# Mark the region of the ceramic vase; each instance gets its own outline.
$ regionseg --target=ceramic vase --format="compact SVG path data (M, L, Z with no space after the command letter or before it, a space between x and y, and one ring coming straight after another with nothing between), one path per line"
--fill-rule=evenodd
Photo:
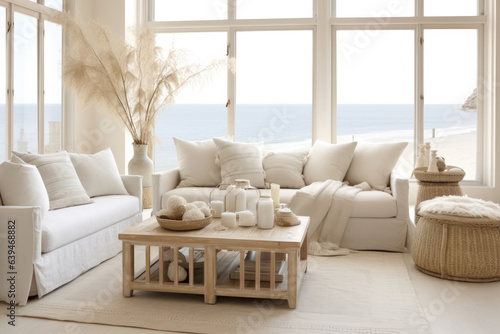
M139 175L143 176L143 186L144 188L152 186L152 175L154 171L154 166L153 161L149 158L147 154L148 150L148 145L143 145L133 144L134 151L134 155L128 164L128 175Z

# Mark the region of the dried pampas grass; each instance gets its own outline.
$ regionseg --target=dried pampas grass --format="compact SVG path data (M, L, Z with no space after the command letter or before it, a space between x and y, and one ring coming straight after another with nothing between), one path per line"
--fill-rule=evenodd
M179 91L190 85L203 83L217 70L224 68L227 60L216 60L207 66L188 63L187 51L171 49L166 52L155 43L155 33L150 30L143 30L138 37L137 45L132 45L111 35L107 29L95 22L82 23L74 19L68 14L64 13L60 19L65 27L65 32L68 43L65 52L63 78L67 88L71 89L85 104L97 103L119 118L131 134L135 144L152 144L155 124L160 114L169 105L173 104Z

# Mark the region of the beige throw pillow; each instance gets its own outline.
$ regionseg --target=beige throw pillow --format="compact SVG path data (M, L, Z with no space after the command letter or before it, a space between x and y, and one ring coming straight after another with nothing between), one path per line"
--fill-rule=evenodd
M266 183L274 183L279 184L281 188L299 189L305 186L304 178L303 175L304 161L309 151L298 151L296 152L269 152L264 154L263 165L266 177Z
M351 165L347 173L346 178L350 185L356 185L366 181L372 188L384 188L388 186L390 179L390 175L398 160L404 150L408 144L407 142L399 142L395 143L384 143L378 144L360 143L355 150Z
M304 177L306 185L309 185L314 182L323 181L330 179L339 181L343 181L352 159L357 142L353 142L344 144L330 144L320 140L316 140L310 152L304 167Z
M106 149L94 154L83 154L69 153L71 161L77 173L79 179L89 197L109 195L129 195L122 181L112 152L110 148Z
M214 138L213 140L216 146L216 153L221 169L221 175L222 183L234 183L235 179L246 179L250 180L251 185L258 188L264 188L264 172L262 164L262 156L261 145L246 143L235 143L220 139Z
M201 141L189 141L173 137L178 159L181 181L178 187L214 187L221 183L221 168L216 163L216 146L213 140Z
M49 198L44 184L39 172L35 166L28 164L5 161L0 166L0 190L3 200L3 204L7 206L40 206L41 208L42 217L49 209Z
M43 155L14 152L12 153L21 159L25 162L30 164L36 166L43 180L50 202L50 210L72 206L92 203L92 201L86 193L80 181L68 154L65 150L57 153Z

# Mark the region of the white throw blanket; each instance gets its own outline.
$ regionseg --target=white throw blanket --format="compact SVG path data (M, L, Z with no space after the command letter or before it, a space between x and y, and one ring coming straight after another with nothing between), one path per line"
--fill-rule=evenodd
M319 255L328 256L349 254L349 250L339 248L344 232L354 204L354 198L361 189L344 185L341 181L327 180L323 182L315 182L308 186L302 188L292 197L290 209L297 215L309 216L311 220L308 235L308 253L314 255Z

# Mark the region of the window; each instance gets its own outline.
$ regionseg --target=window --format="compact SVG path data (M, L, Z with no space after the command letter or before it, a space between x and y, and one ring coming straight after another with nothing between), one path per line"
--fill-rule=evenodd
M50 12L55 8L62 9L62 0L47 0L37 2L48 6L38 11L33 9L31 5L8 0L0 4L0 66L6 70L0 72L0 161L10 158L11 151L15 151L39 153L47 153L59 151L62 146L62 26L48 20Z
M6 71L2 70L0 73L0 163L6 159L7 150L6 149L7 145L6 142L7 138L6 115L6 82L7 80ZM0 68L6 69L6 9L0 6Z
M38 152L38 87L37 83L38 63L38 58L37 54L38 44L37 40L38 36L38 21L36 18L17 12L14 15L15 25L14 32L14 91L13 142L13 150L23 152Z
M328 0L323 1L303 0L217 0L211 1L149 0L152 25L159 33L216 34L226 35L228 56L236 58L236 73L227 73L227 81L218 82L221 100L227 88L225 99L229 102L226 112L227 128L217 127L224 118L222 110L213 126L240 141L263 141L268 148L309 146L316 138L338 143L354 141L365 142L384 142L405 141L409 143L400 163L409 175L414 167L416 150L419 144L429 142L448 163L466 169L466 180L483 182L483 161L492 161L490 143L481 140L492 131L483 122L494 110L483 110L483 101L492 102L478 82L492 67L484 61L492 56L486 42L494 43L484 10L492 7L494 0ZM281 112L291 117L283 126L275 125ZM196 95L191 94L182 104L199 105ZM157 127L157 135L170 142L172 135ZM183 127L179 124L169 131L173 133ZM200 110L194 113L199 117L204 113ZM181 6L169 12L175 4Z
M155 153L155 170L163 170L177 166L177 158L174 143L171 137L177 137L183 139L200 141L227 135L227 111L225 106L227 99L227 74L223 71L217 73L209 82L201 87L195 86L185 90L177 97L174 105L168 107L157 123L155 133L161 144L156 146ZM157 44L167 51L172 47L188 50L188 63L197 63L203 66L209 65L213 60L226 58L227 34L218 32L200 33L158 34Z
M383 30L365 46L355 46L356 38L364 32L357 30L344 30L337 33L337 141L342 143L351 141L366 142L384 142L405 141L410 143L399 163L411 172L413 168L414 99L414 30Z
M311 146L312 121L312 31L269 31L247 32L237 32L237 44L236 57L237 61L236 84L236 123L235 140L242 142L263 142L267 144L273 144L274 149L286 142L285 149L292 142L299 146L307 148Z

